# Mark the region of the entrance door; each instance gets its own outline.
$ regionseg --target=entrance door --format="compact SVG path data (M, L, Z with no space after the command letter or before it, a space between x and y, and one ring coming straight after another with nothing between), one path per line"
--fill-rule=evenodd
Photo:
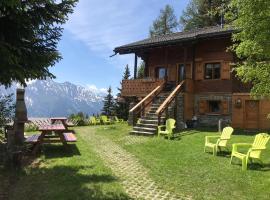
M258 129L259 127L259 101L253 100L246 100L245 103L245 120L244 125L245 123L245 128L250 129Z
M179 83L185 79L185 65L183 64L179 64L178 67L178 83Z

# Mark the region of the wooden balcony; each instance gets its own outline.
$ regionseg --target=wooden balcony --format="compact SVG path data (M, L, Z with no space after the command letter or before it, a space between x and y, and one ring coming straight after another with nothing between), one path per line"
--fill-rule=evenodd
M143 79L127 80L123 80L122 85L122 89L121 96L126 97L130 97L134 96L139 97L143 97L147 95L152 91L158 86L163 84L165 80L161 79L153 79L149 78L151 79Z

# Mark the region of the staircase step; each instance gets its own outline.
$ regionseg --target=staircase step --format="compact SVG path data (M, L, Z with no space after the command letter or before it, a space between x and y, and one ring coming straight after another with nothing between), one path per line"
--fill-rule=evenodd
M150 136L154 136L155 134L156 133L146 132L137 131L134 130L130 132L130 134L139 135Z
M142 124L137 124L135 125L139 127L152 128L157 128L157 124L149 124L143 123L145 124L140 123Z
M155 128L148 128L139 126L135 126L134 128L133 126L133 130L143 132L149 132L156 133L157 129Z

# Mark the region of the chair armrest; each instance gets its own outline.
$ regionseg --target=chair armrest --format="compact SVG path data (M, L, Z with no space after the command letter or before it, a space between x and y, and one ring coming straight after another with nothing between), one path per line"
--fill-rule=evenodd
M237 152L238 151L238 147L244 146L248 146L246 147L251 146L253 145L249 143L235 143L233 144L232 145L232 152Z
M216 138L220 138L220 136L205 136L205 143L209 143L210 141L210 139Z
M166 127L166 125L161 125L159 126L158 127L158 132L161 131L162 128Z

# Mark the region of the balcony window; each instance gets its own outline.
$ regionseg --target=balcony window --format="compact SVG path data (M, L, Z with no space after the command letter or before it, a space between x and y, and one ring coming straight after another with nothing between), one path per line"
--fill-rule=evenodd
M156 70L156 78L160 79L164 79L166 77L167 73L167 69L164 67L158 67Z
M206 64L205 65L205 79L220 79L221 71L220 73L221 69L221 64L219 63L208 63Z

